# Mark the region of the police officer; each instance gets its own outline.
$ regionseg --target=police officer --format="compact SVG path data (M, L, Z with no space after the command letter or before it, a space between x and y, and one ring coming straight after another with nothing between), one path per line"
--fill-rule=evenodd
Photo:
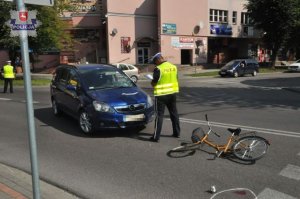
M166 105L170 114L171 123L172 121L173 132L172 136L179 138L180 136L180 127L179 118L176 105L176 95L179 91L178 75L176 66L164 60L163 56L159 52L153 56L151 60L156 66L153 72L153 80L150 82L154 89L155 103L155 109L156 113L155 126L154 133L150 139L150 141L157 142L159 141L162 128L165 107Z
M13 93L13 81L15 77L14 67L11 65L11 61L7 61L6 65L4 65L2 71L3 69L4 84L4 88L3 93L6 93L7 91L8 83L10 87L10 93Z

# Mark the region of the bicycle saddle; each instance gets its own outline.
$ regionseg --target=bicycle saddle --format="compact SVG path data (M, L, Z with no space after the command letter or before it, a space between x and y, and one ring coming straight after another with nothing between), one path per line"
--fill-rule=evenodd
M232 134L233 132L235 136L238 136L240 134L241 130L240 128L232 129L233 128L228 128L228 132L229 130Z

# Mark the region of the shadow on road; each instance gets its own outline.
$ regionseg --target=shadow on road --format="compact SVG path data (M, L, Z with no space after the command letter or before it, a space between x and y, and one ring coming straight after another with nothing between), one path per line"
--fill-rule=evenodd
M109 130L97 130L93 135L89 136L84 135L81 131L79 126L78 121L69 116L65 114L64 114L59 117L54 116L51 107L47 107L49 108L41 108L35 109L34 113L36 118L42 122L47 126L50 126L60 131L74 136L92 138L100 138L121 137L131 137L137 139L136 136L137 133L144 129L144 127L136 128L125 129Z
M198 148L186 149L187 150L177 151L170 150L167 152L167 156L171 158L183 158L195 155L197 151L198 152L203 152L211 156L206 160L215 160L219 157L217 157L215 152L211 152L210 150L206 149L205 149L199 145L198 144ZM245 161L237 159L233 154L229 153L225 155L222 155L218 158L225 159L243 165L252 165L256 163L255 161ZM187 142L182 142L180 145L182 146L186 144L191 144Z

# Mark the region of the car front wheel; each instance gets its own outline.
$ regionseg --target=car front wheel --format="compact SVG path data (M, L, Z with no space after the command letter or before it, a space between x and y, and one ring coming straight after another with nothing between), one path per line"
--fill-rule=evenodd
M256 76L257 75L257 71L255 69L252 74L252 76Z
M89 135L91 135L93 133L94 129L91 119L87 112L83 110L84 111L81 111L79 119L79 123L80 127L84 134Z

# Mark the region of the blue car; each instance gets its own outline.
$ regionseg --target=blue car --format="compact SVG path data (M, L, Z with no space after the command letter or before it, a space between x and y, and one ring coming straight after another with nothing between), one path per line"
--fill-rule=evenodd
M112 65L98 64L88 64L84 65L62 65L57 67L50 86L52 107L54 115L58 116L65 113L73 117L79 121L79 126L84 134L90 135L98 129L113 128L124 128L145 126L148 123L152 121L154 114L153 102L150 96L140 88L123 72Z

